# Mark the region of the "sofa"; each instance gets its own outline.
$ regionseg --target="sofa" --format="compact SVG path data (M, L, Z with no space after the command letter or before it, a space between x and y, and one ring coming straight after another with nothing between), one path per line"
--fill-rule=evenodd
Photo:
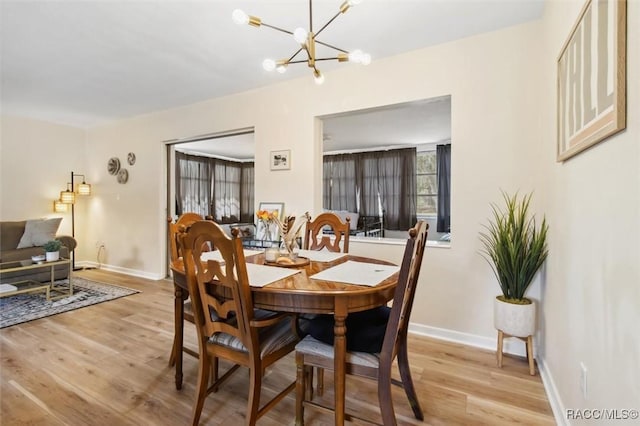
M0 263L20 261L31 261L31 257L44 254L43 244L50 240L57 239L61 241L63 245L60 251L60 257L69 258L70 254L76 247L76 240L70 236L56 236L61 218L41 219L18 221L0 221ZM51 281L50 268L39 268L25 271L17 271L0 274L0 283L12 283L27 280L42 282ZM67 279L70 271L69 265L56 265L54 269L54 280Z

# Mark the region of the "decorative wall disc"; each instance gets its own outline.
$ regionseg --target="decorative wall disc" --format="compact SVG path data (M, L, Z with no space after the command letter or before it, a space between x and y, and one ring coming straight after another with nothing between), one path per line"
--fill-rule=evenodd
M107 167L109 174L114 175L115 175L119 172L120 168L120 161L117 157L113 157L108 160L108 167Z
M118 183L123 184L127 183L128 179L128 173L127 169L120 169L119 173L118 171L117 179Z
M133 152L129 152L127 158L128 164L132 166L134 165L136 161L136 157L134 153Z

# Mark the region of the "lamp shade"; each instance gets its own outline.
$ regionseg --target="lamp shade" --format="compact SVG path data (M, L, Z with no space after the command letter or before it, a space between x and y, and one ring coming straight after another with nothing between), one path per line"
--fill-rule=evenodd
M64 203L60 200L54 200L53 203L53 211L57 213L63 213L68 211L68 204Z
M91 185L84 182L80 184L78 184L77 189L77 193L80 195L91 195Z
M69 190L65 190L60 192L60 197L59 201L62 203L69 204L74 204L75 202L75 194L74 192Z

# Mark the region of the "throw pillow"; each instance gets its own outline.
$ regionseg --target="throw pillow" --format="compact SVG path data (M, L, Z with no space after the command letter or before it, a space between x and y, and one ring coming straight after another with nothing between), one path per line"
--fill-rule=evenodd
M62 219L63 218L54 218L50 219L45 219L27 220L24 233L17 247L19 249L37 246L41 246L46 242L54 239Z

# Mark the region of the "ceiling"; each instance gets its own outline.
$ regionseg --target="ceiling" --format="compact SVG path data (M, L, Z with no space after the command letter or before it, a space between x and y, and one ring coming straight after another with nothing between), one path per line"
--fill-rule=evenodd
M291 55L297 48L295 41L283 34L264 27L237 26L231 19L232 10L240 8L270 24L291 30L308 24L308 2L301 0L124 1L120 0L1 0L0 5L0 101L3 114L17 115L81 127L89 127L133 116L176 107L267 85L287 79L304 76L312 78L309 69L302 65L291 65L286 74L268 73L261 68L262 60L267 57L277 59ZM322 41L347 50L360 48L376 59L537 19L542 15L543 0L366 0L336 19L322 34ZM314 28L320 28L338 9L342 0L315 0L313 10ZM330 80L332 68L363 65L322 62L320 68Z

